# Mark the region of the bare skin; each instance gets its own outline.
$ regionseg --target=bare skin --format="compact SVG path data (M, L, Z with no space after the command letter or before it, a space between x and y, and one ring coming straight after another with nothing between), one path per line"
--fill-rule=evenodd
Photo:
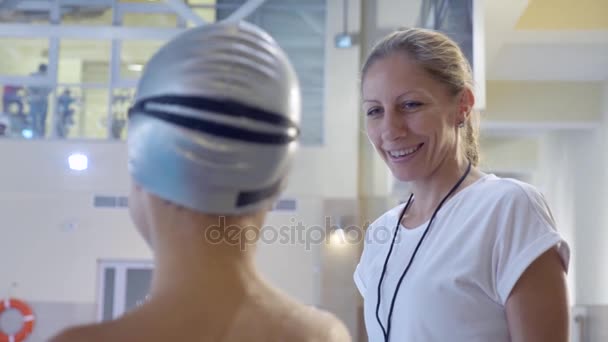
M258 273L254 264L255 239L248 241L246 247L206 238L205 229L219 224L224 231L219 216L201 214L168 203L134 186L131 195L131 214L137 227L154 251L156 267L150 297L146 303L117 320L105 323L72 328L51 339L51 342L98 341L233 341L350 341L350 336L344 325L333 315L299 303L267 284ZM244 227L261 227L265 216L265 211L250 215L226 217L223 224Z

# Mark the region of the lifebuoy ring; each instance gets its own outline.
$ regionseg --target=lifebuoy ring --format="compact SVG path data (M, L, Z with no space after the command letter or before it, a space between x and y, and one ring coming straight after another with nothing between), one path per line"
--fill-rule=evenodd
M9 335L0 330L0 342L19 342L23 341L32 333L34 325L35 317L32 310L25 302L11 298L0 301L0 316L7 310L11 309L15 309L19 311L23 317L23 324L21 330L15 334Z

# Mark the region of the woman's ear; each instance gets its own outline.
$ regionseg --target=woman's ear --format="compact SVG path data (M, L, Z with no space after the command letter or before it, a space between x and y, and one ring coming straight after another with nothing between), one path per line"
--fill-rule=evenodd
M474 106L475 102L475 98L473 93L471 89L467 87L462 91L460 95L459 108L459 112L457 116L457 125L465 123L469 118L471 111Z

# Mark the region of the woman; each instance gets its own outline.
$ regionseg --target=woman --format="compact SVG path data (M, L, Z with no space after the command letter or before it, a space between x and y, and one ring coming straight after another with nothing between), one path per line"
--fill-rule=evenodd
M361 259L354 275L355 282L364 299L364 314L369 341L513 341L559 342L568 340L568 306L565 276L569 260L569 248L556 231L550 211L540 193L530 185L482 173L477 167L479 161L471 68L457 45L443 34L423 29L403 29L388 35L374 47L362 69L362 93L367 133L371 143L397 179L410 183L412 192L407 203L385 213L370 226Z
M149 301L115 321L70 329L52 341L350 341L344 325L333 316L298 303L266 283L254 265L254 246L268 210L284 186L290 163L296 148L300 106L300 93L295 73L286 56L270 36L252 25L241 24L212 24L190 30L165 45L148 63L139 84L129 123L129 167L133 182L129 203L133 221L154 252L155 270Z

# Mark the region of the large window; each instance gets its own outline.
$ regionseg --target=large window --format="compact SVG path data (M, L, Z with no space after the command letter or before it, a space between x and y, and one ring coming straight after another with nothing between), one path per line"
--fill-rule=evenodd
M11 24L0 29L0 51L4 57L0 61L0 84L3 88L2 109L0 113L0 123L9 126L1 135L19 138L84 139L124 139L126 134L126 113L132 102L135 88L145 63L166 41L195 22L164 1L123 0L62 0L45 2L41 1L0 2L0 11L11 11L14 15L0 19L0 24ZM323 140L324 48L325 44L325 0L298 1L294 0L268 0L245 19L268 31L284 49L294 65L300 81L303 97L302 144L321 144ZM243 5L243 0L187 0L190 14L198 15L207 23L227 18Z

